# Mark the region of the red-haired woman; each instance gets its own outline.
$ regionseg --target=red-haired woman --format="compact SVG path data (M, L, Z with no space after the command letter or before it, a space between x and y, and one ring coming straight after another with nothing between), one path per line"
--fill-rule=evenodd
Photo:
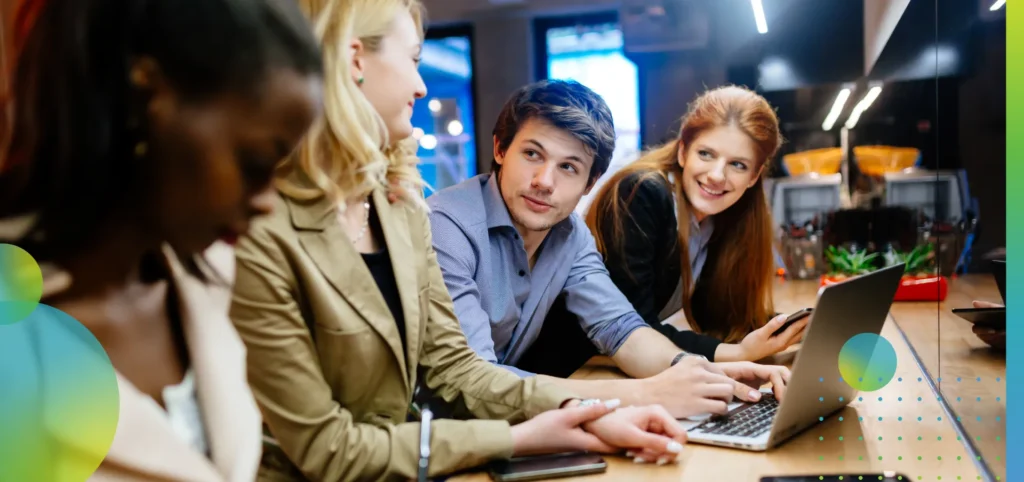
M778 352L801 340L807 319L795 323L777 337L771 334L783 325L786 316L773 317L772 288L773 271L772 222L762 184L769 163L782 143L777 118L767 100L746 88L729 86L707 91L692 102L676 139L649 151L611 176L596 196L585 218L614 281L645 320L684 349L716 361L758 360ZM681 330L662 322L671 319L676 326L682 321L690 330Z

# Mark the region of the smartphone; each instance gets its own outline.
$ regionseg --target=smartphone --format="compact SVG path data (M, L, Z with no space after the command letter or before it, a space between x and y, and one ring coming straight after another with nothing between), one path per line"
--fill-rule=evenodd
M772 334L773 337L779 335L791 326L795 322L808 316L813 312L813 308L808 307L795 312L789 315L784 324Z
M514 458L507 461L498 461L490 464L489 471L491 478L497 482L514 482L525 481L590 474L602 473L606 471L607 464L603 458L599 455L582 452L549 455Z
M875 482L879 481L888 482L911 481L911 478L905 475L891 471L887 471L882 473L855 474L813 475L769 476L760 478L760 482L816 482L823 481L827 482L850 481L856 482L867 481Z
M1005 308L959 308L951 310L954 314L973 324L996 329L1006 329L1006 313Z

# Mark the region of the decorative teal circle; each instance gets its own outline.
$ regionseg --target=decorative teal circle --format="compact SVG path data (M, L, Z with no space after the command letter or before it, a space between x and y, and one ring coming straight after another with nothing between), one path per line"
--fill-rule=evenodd
M880 389L890 382L895 375L897 364L896 354L894 348L885 338L873 333L861 333L850 338L844 345L840 351L838 359L838 367L845 381L853 388L862 391L874 391Z
M23 320L33 312L41 299L43 282L40 268L34 258L27 252L21 248L14 245L0 243L0 325L6 325L16 323Z
M22 481L51 480L74 482L84 481L94 473L109 450L117 427L119 411L119 396L116 373L105 351L93 335L80 323L62 311L41 303L28 317L16 324L0 325L0 415L0 480Z

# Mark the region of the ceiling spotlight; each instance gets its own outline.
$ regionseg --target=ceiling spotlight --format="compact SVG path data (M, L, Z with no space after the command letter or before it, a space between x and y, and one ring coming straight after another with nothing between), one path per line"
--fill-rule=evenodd
M843 88L838 94L827 116L822 125L823 130L827 131L831 130L835 123L838 119L851 93L850 88Z
M413 128L412 136L413 138L418 140L422 138L423 137L425 133L423 129L418 127Z
M442 108L442 104L439 100L435 98L436 99L431 99L428 103L429 110L434 113L436 113L440 112Z
M758 32L761 34L765 34L768 30L767 26L763 7L762 0L751 0L752 7Z
M1006 4L1006 0L996 0L989 9L991 11L995 11L1001 8L1002 7Z
M869 90L858 104L854 108L844 126L848 129L853 129L856 125L861 115L873 102L878 96L882 90L882 86L874 86Z
M457 136L461 135L464 131L464 126L460 121L456 120L452 120L452 121L448 123L447 128L448 133L453 136Z
M438 143L437 137L431 134L427 134L422 137L419 141L420 146L428 150L432 150L436 148Z

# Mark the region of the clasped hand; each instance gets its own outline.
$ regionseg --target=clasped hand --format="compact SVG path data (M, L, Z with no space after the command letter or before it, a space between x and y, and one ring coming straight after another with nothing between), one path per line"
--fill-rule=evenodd
M545 412L524 423L512 427L515 456L536 454L581 451L604 453L619 453L625 451L635 455L637 461L665 463L673 459L681 452L686 439L686 433L675 419L663 407L656 405L618 408L618 399L589 406L573 406Z

